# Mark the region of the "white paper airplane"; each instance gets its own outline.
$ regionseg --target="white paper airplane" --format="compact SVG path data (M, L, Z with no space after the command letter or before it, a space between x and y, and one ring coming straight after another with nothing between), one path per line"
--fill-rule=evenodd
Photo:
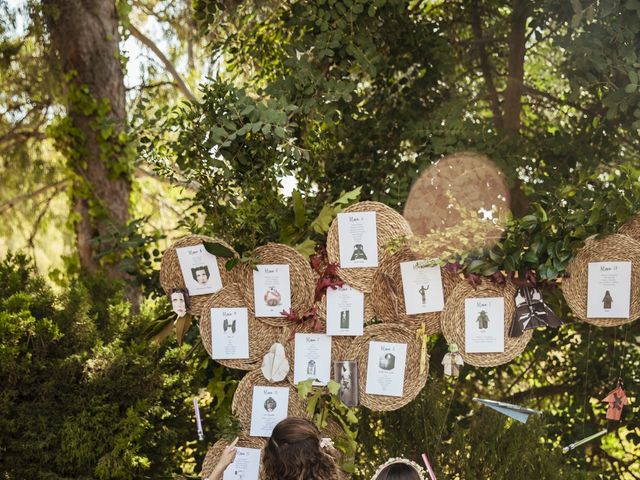
M474 397L473 400L489 407L522 423L526 423L530 415L535 414L541 414L542 411L527 408L517 405L502 402Z

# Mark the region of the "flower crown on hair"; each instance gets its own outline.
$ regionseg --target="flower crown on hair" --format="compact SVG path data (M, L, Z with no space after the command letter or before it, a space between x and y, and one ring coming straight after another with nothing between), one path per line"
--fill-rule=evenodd
M376 480L381 472L387 467L394 464L405 464L411 467L416 470L422 480L427 480L426 472L425 469L415 462L405 458L399 457L391 458L381 465L377 469L371 480Z

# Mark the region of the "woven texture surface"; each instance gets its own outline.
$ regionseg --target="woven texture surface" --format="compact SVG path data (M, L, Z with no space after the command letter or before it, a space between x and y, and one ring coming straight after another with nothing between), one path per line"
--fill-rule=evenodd
M376 212L376 221L378 252L378 259L379 263L386 254L385 246L392 238L411 235L411 229L404 217L390 207L378 202L365 201L353 205L344 210L345 213L354 212ZM338 275L347 283L353 287L365 293L370 293L376 267L368 267L364 268L338 268ZM340 259L339 246L338 223L337 217L331 224L327 238L327 250L329 262L339 264Z
M205 479L210 475L218 462L224 450L230 443L230 441L224 439L220 439L209 448L204 458L200 477ZM240 436L236 447L262 449L266 444L266 439L255 437ZM265 478L261 473L260 478L261 479Z
M374 411L389 411L398 409L412 401L426 384L428 372L428 356L424 375L420 373L420 358L422 341L416 338L416 331L403 326L391 324L378 324L365 327L364 336L356 337L353 347L353 359L357 361L358 368L359 390L360 404ZM400 343L407 343L407 352L403 393L402 397L365 394L369 347L369 341Z
M618 229L618 233L624 235L628 236L637 241L640 241L640 214L637 214L630 219L626 222Z
M403 286L400 263L420 260L424 257L412 251L407 246L395 253L384 258L374 277L371 297L375 313L382 322L402 324L414 329L420 327L423 322L429 335L439 332L442 312L435 312L416 314L407 314L403 290ZM456 286L462 279L456 274L441 268L443 292L445 301Z
M515 310L515 298L516 288L511 282L502 287L485 280L476 290L469 283L465 281L458 284L449 297L445 306L445 310L442 320L442 331L448 343L456 343L465 363L480 367L491 367L507 363L520 355L525 349L533 334L533 330L526 330L521 337L510 337L509 333ZM465 299L470 298L486 298L489 297L504 297L504 352L490 353L466 353L465 346Z
M198 245L203 243L203 241L220 243L233 251L232 247L222 240L202 235L189 235L178 240L165 251L162 259L160 271L160 283L167 296L172 289L176 288L185 289L185 283L182 274L176 250L178 248ZM223 258L216 258L223 287L234 282L234 275L226 270L225 266L227 259ZM198 295L190 297L190 312L194 315L200 315L202 307L207 301L210 295Z
M301 314L309 310L313 305L316 282L316 276L311 268L307 259L291 247L281 244L270 243L257 248L254 254L260 264L285 264L289 266L291 293L291 307L294 312ZM253 269L249 264L243 264L238 267L237 278L246 304L249 308L251 313L255 315ZM258 320L274 326L285 326L290 323L286 317L259 317Z
M586 240L585 244L571 261L567 268L567 278L563 279L561 285L563 294L570 308L577 318L594 325L605 327L613 327L631 322L640 317L640 294L637 290L640 283L640 243L629 236L618 234L613 234L600 238L591 238ZM590 262L612 262L615 261L632 261L630 315L629 319L621 318L587 318L588 266Z
M282 329L259 321L255 317L249 310L248 313L249 353L249 359L215 359L221 364L231 368L246 370L252 370L261 366L264 356L275 342L279 341L282 335ZM199 326L203 345L211 357L212 353L211 308L240 308L247 307L238 284L231 284L210 296L202 308Z

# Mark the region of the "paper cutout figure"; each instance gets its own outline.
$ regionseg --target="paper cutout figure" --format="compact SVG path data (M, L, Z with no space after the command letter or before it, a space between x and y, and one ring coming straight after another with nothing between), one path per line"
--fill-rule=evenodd
M379 361L379 367L384 370L390 370L394 369L395 365L395 357L396 356L391 353L387 353L385 354L380 356Z
M279 343L274 343L267 354L264 355L261 371L266 379L272 382L278 382L285 379L289 371L289 363L286 357L283 345Z
M619 421L621 417L623 406L630 404L629 400L624 391L621 384L619 383L616 388L607 395L602 401L609 403L606 416L607 420Z
M563 448L563 453L566 453L580 446L593 440L606 434L607 430L606 429L580 440L569 445Z
M192 268L191 269L192 277L200 284L206 284L209 280L210 274L209 269L207 265L202 265Z
M427 285L426 289L424 285L421 285L421 288L417 291L420 293L421 297L422 304L426 304L426 293L430 287Z
M502 402L474 397L473 400L489 407L496 411L522 423L526 423L530 415L535 414L541 414L542 412L538 410L526 408L521 406Z
M341 311L340 314L340 328L343 329L348 329L349 327L349 311L347 310L345 311Z
M363 245L361 244L355 244L354 246L354 250L352 255L351 258L352 261L358 259L367 260L367 257L363 249Z
M272 286L264 295L264 299L265 303L269 306L276 306L281 304L281 293Z
M606 290L605 295L602 301L603 301L603 309L608 310L612 308L612 304L613 300L609 291L610 290Z
M477 321L479 325L479 329L488 329L489 325L489 318L485 310L481 310L481 311L477 320L475 321Z
M170 297L172 309L177 315L180 318L184 317L187 313L190 307L190 299L187 289L175 288L170 291Z
M264 405L264 409L268 412L273 412L277 407L277 403L274 398L270 397L265 400Z
M464 365L464 361L460 353L456 344L452 343L448 347L449 352L445 354L442 361L442 365L444 366L444 375L452 376L456 379L459 375L461 367Z
M226 318L223 323L223 331L226 333L230 328L232 334L236 332L236 320L230 321Z
M510 337L519 337L527 330L545 326L553 328L559 327L563 323L543 300L539 290L532 287L523 287L518 289L515 297L516 309L513 318L509 334Z

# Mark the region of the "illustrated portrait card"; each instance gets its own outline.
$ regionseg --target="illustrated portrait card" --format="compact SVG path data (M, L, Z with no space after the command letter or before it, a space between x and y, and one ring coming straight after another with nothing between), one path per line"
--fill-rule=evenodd
M369 344L368 360L365 392L369 394L392 396L401 397L403 393L407 347L407 343L395 343L372 341Z
M341 287L335 288L328 288L326 294L327 315L326 324L326 334L334 336L359 336L363 335L364 316L364 294L361 292L345 284Z
M400 262L401 273L406 311L407 314L417 314L442 311L444 308L444 298L442 282L441 270L439 266L428 266L425 261Z
M489 297L487 298L469 298L465 299L465 351L468 353L495 353L504 352L504 297Z
M259 474L261 454L261 449L237 447L235 457L233 461L225 470L223 476L223 480L259 480Z
M590 262L588 266L587 318L629 318L630 310L631 274L632 266L631 262Z
M250 432L250 436L267 437L271 436L272 431L276 424L287 417L288 413L289 387L254 386L253 391Z
M377 237L376 212L351 212L349 213L337 213L340 260L340 264L341 268L351 268L374 267L378 267L378 252Z
M199 245L177 248L176 252L185 284L190 296L204 295L214 293L222 288L222 281L215 256L206 251L203 245Z
M310 378L314 379L313 386L326 385L330 379L331 359L331 337L325 334L311 334L295 333L294 384L301 382Z
M211 321L212 359L245 359L249 358L248 317L248 312L246 308L211 308Z
M291 311L291 293L289 265L270 264L268 265L257 265L257 269L253 271L255 312L255 317L281 317L283 311Z

